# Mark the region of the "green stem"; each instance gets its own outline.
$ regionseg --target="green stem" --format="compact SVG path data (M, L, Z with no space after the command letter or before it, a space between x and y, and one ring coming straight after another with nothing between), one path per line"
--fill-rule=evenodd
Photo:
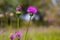
M25 40L26 40L28 33L29 28L31 20L32 15L31 17L30 15L29 25L28 23L27 28L25 36Z
M20 40L19 38L18 40Z
M19 29L19 16L17 19L17 29Z
M17 37L18 40L22 40L20 38L22 37Z

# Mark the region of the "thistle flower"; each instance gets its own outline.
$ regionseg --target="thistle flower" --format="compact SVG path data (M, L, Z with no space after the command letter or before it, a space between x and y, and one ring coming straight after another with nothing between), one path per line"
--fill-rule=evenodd
M21 9L20 5L19 4L16 8L17 11L20 11Z
M16 13L18 17L21 15L21 8L19 4L16 8Z
M16 37L20 37L21 36L21 32L16 32L15 35L16 33Z
M37 8L34 6L30 6L27 8L27 12L30 13L36 13L37 12Z
M15 38L14 34L11 33L10 35L10 39L13 40Z
M20 32L16 32L15 35L16 36L18 40L20 40L21 34Z

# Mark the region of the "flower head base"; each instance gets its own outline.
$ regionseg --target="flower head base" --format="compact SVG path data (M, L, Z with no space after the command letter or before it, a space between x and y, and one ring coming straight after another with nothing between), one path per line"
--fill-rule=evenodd
M20 5L19 4L16 8L17 11L20 11L21 9Z
M36 13L37 12L37 8L34 6L30 6L27 8L27 12L30 13Z
M10 35L10 39L13 40L15 38L14 34L11 33Z
M16 11L16 14L21 15L21 12L20 11Z
M21 36L21 32L16 32L16 37L20 37Z

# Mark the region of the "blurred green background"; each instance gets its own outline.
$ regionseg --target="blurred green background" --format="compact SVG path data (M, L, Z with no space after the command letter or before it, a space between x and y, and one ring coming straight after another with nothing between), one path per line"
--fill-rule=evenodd
M38 11L37 13L33 15L31 22L30 20L31 23L29 28L28 37L26 37L30 40L60 40L60 14L58 12L58 7L55 5L54 4L52 1L53 0L0 0L0 40L10 40L9 37L10 33L14 33L17 29L18 31L17 26L21 27L19 29L19 30L22 34L22 38L21 36L22 40L24 40L25 39L26 27L29 23L30 16L29 13L28 14L26 10L29 5L32 5L37 7ZM19 19L19 23L18 21L18 18L16 14L16 9L17 5L20 5L21 7L21 11L22 15L20 15ZM51 23L49 20L49 18L52 18L53 20ZM19 25L18 26L18 24L19 24ZM15 40L16 40L16 39L15 38Z
M21 27L26 26L28 24L28 21L27 20L29 20L29 14L26 11L27 8L30 5L36 6L38 10L37 14L34 14L33 18L32 18L32 25L35 25L35 26L46 25L48 24L48 20L46 19L46 20L44 20L46 15L47 16L46 18L47 18L48 16L47 16L47 12L51 11L51 10L55 10L50 7L53 7L52 1L51 0L26 0L25 2L24 0L0 0L0 25L1 25L1 27L6 27L6 24L7 26L11 26L12 25L14 27L17 26L17 17L15 13L16 13L16 6L19 5L21 6L21 10L22 10L22 15L19 17L20 18L20 22L19 22ZM24 23L27 22L27 23ZM49 13L48 13L49 14ZM49 16L50 16L50 15Z

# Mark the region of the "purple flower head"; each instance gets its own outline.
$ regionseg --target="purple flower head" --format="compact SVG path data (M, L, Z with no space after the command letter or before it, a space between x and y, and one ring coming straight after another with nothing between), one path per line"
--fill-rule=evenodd
M20 11L21 9L20 5L19 4L16 8L17 11Z
M21 32L16 32L15 35L16 33L16 37L20 37L21 36Z
M37 12L37 8L34 6L30 6L27 8L27 12L30 13L36 13Z
M15 38L14 34L11 33L10 35L10 39L13 40Z

